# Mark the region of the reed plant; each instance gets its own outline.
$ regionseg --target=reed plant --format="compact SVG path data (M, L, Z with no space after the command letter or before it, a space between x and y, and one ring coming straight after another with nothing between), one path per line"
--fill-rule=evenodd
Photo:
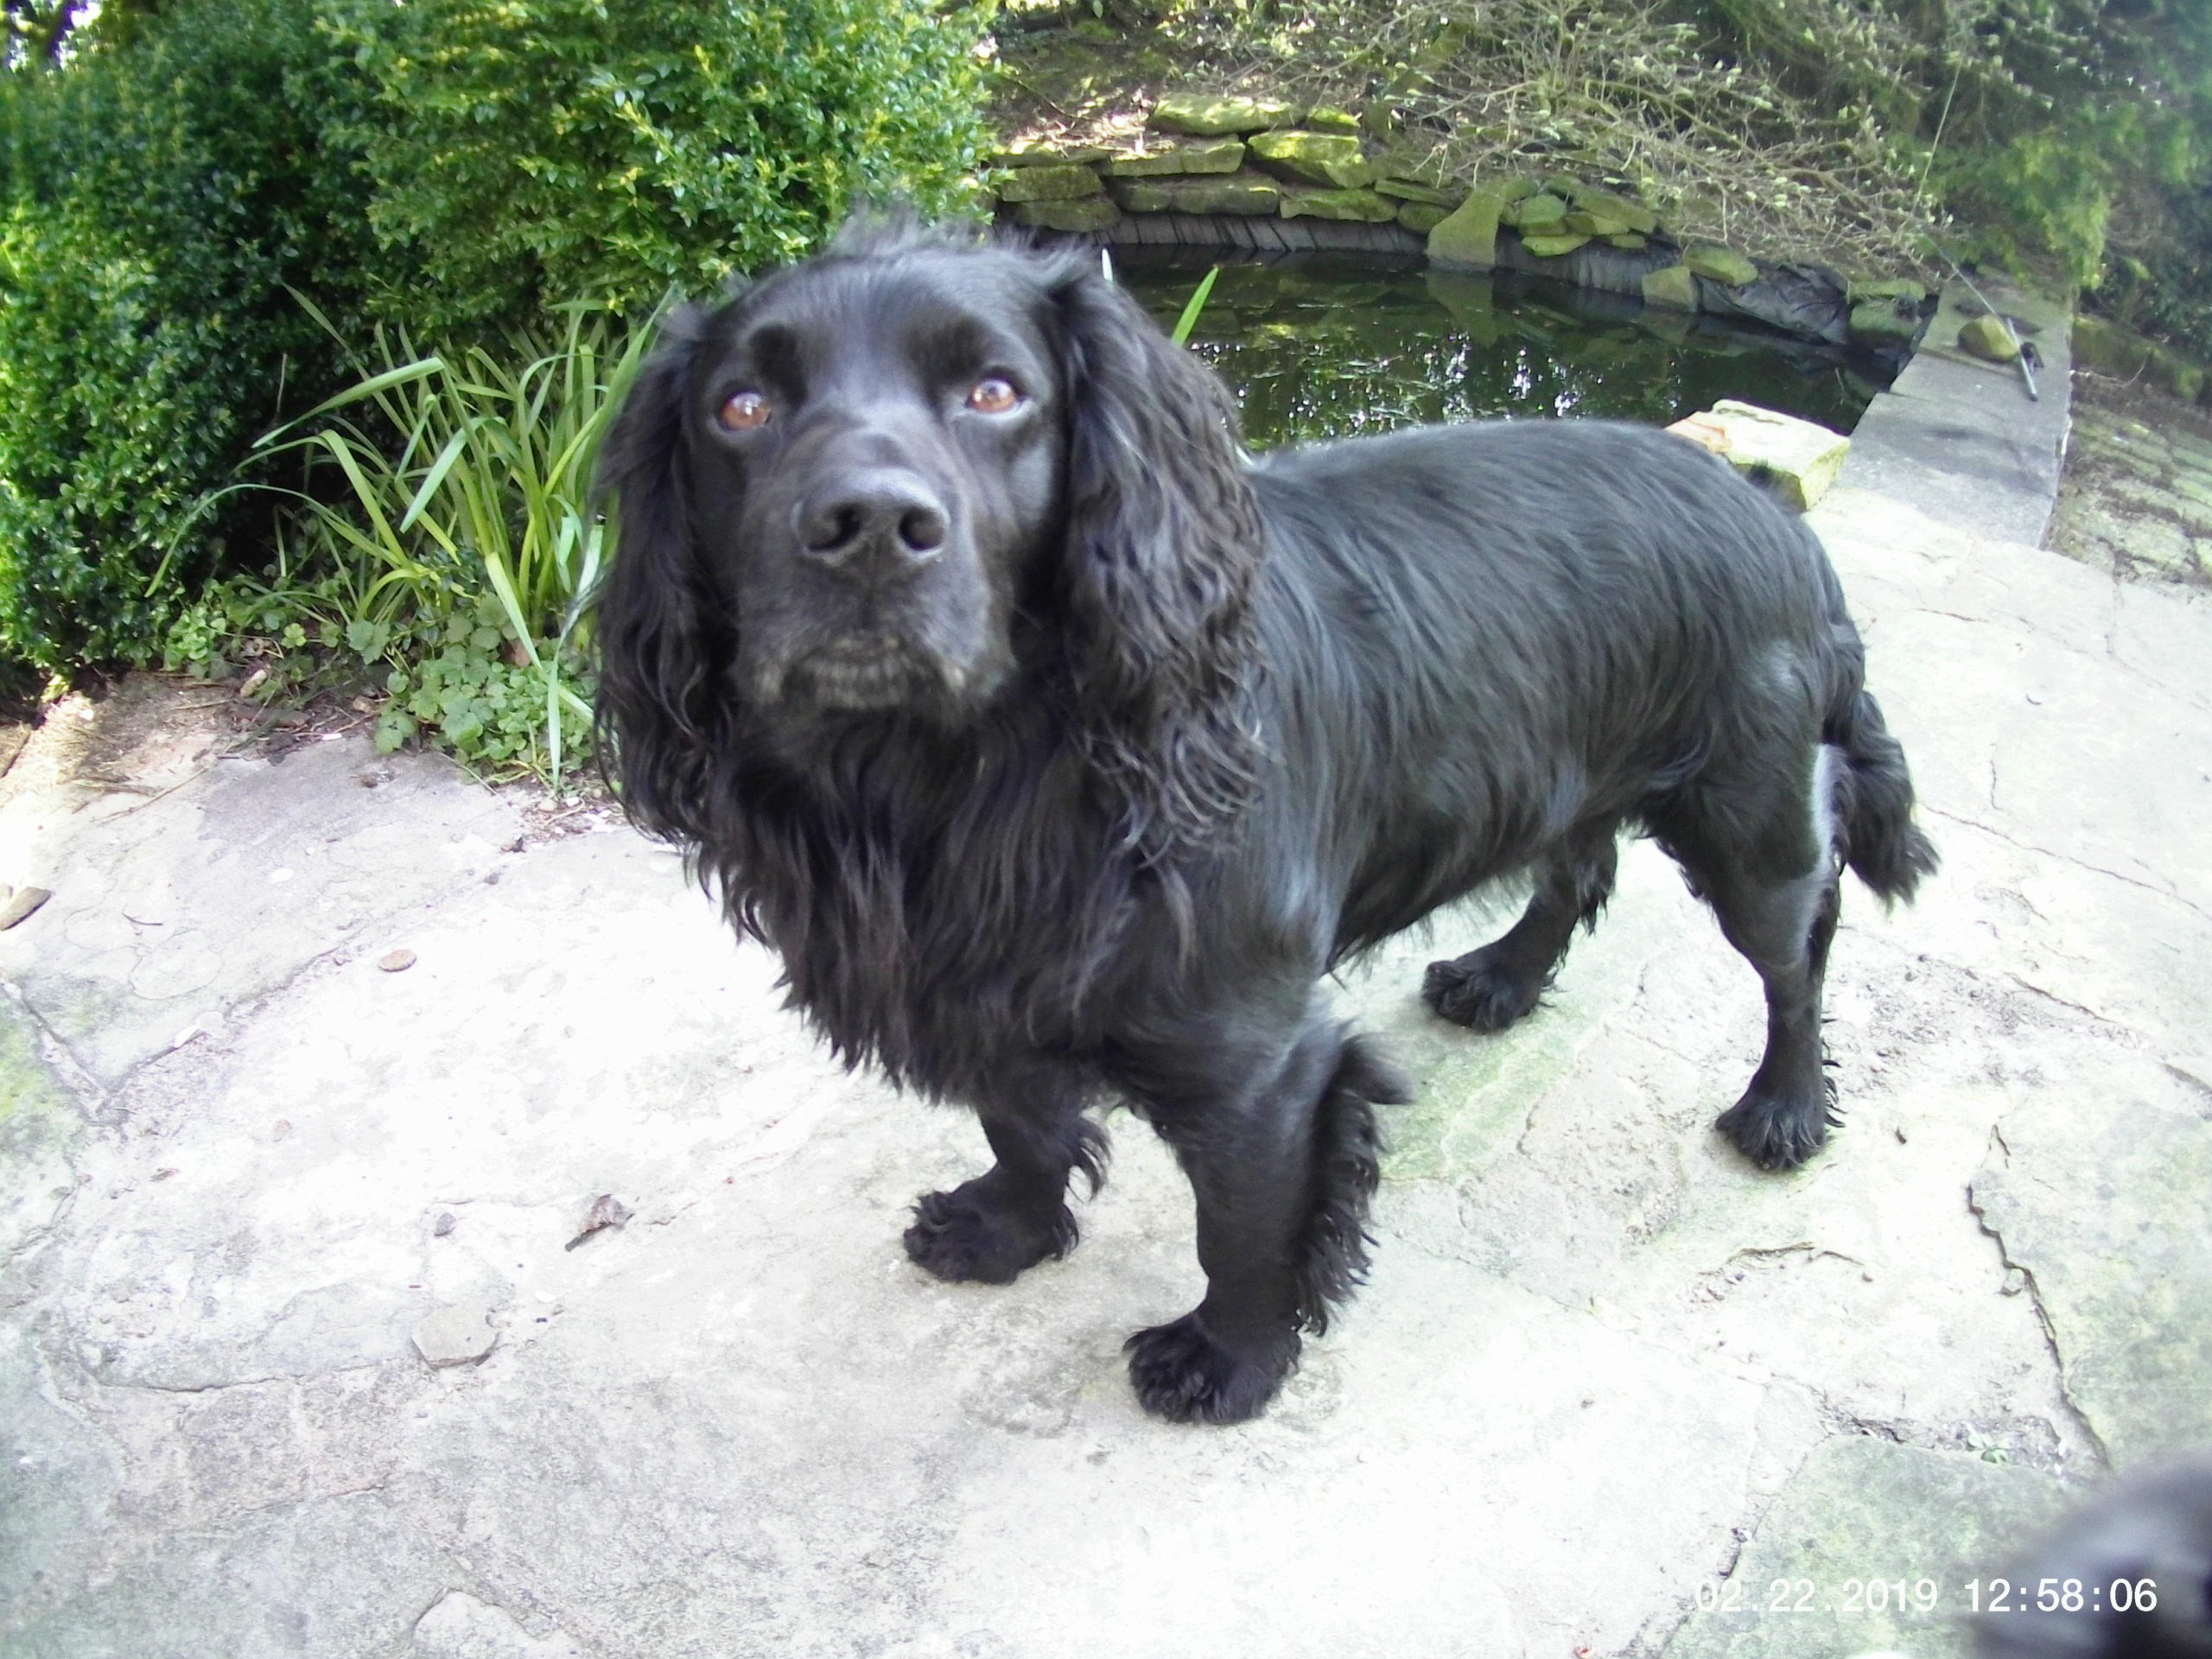
M423 733L493 773L536 772L556 783L588 741L588 607L612 533L590 488L599 448L653 332L581 301L559 308L556 333L509 332L496 343L424 352L404 329L378 328L356 383L257 442L256 460L294 482L231 486L276 491L289 505L262 578L235 580L195 605L171 636L171 660L207 661L229 639L268 658L307 652L310 671L340 652L384 675L378 744L389 750ZM300 302L327 329L330 322L302 296Z

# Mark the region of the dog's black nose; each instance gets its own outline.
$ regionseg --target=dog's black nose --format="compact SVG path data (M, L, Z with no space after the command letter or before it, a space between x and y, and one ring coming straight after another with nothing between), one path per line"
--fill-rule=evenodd
M948 534L948 517L943 504L921 479L910 472L887 470L849 474L821 489L803 503L797 518L800 542L806 555L817 562L858 575L893 573L928 563L941 553Z

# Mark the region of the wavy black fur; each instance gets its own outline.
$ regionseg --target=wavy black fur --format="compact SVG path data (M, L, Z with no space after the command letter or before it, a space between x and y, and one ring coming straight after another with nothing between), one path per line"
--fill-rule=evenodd
M1534 1007L1575 929L1603 910L1624 827L1657 836L1767 982L1768 1054L1724 1127L1754 1160L1783 1167L1811 1154L1828 1130L1817 1027L1839 858L1891 898L1933 868L1900 753L1864 690L1860 648L1825 557L1805 530L1692 446L1628 426L1542 421L1421 430L1246 459L1224 389L1081 253L1046 253L895 219L860 219L828 253L677 317L627 398L602 467L620 507L620 548L599 602L603 747L635 822L689 850L735 922L782 954L791 999L852 1064L976 1109L996 1160L986 1175L918 1203L908 1253L939 1276L1000 1282L1073 1243L1068 1177L1101 1166L1091 1104L1126 1098L1169 1141L1193 1184L1207 1295L1196 1310L1131 1339L1131 1375L1147 1407L1178 1419L1230 1422L1257 1412L1366 1268L1377 1103L1405 1098L1405 1084L1329 1014L1315 988L1324 970L1488 880L1523 872L1535 893L1515 928L1484 949L1431 969L1425 993L1445 1018L1497 1030Z

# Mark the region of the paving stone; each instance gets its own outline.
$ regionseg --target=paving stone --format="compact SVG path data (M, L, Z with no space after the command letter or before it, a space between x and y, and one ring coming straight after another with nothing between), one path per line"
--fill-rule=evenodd
M2063 1366L2069 1392L2122 1470L2212 1440L2212 1211L2203 1200L2212 1184L2212 1089L2149 1059L2113 1060L2090 1072L2051 1078L2057 1086L2025 1098L2000 1119L1988 1165L1972 1187L1974 1206L2011 1262L2031 1274Z
M1967 1581L2005 1572L2017 1551L2063 1510L2069 1492L2049 1476L1966 1457L1844 1433L1823 1443L1766 1512L1730 1574L1697 1587L1704 1603L1662 1651L1668 1659L1840 1659L1890 1652L1922 1659L1970 1659ZM1870 1586L1880 1586L1881 1610L1869 1611ZM1900 1584L1907 1606L1896 1605Z
M22 925L0 934L0 974L19 987L26 1007L90 1074L111 1086L144 1061L168 1052L186 1027L215 1027L334 950L385 947L378 929L450 887L481 878L521 829L509 798L469 784L450 761L433 755L392 757L389 781L366 791L354 779L365 762L350 744L304 746L279 765L245 758L218 762L168 797L165 811L130 810L87 823L69 797L15 799L0 810L0 862L52 889L55 896Z

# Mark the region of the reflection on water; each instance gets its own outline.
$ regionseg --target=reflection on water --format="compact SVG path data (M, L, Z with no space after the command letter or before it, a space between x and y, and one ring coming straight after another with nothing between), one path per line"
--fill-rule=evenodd
M1459 276L1369 257L1313 254L1274 264L1225 264L1190 342L1238 393L1249 441L1257 449L1288 441L1388 430L1409 424L1511 416L1596 416L1665 424L1728 397L1803 416L1847 434L1885 378L1878 367L1858 355L1510 273ZM1117 250L1117 276L1164 323L1172 323L1203 272L1219 257L1205 250Z

